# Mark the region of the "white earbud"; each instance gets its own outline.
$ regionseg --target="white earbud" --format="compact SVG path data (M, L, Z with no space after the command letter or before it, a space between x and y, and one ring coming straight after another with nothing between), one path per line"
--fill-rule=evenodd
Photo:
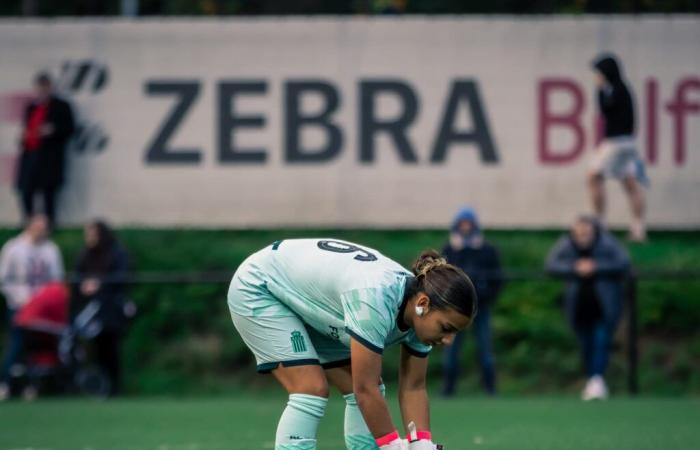
M417 315L420 317L421 316L423 316L424 312L424 308L421 306L416 306L415 310Z

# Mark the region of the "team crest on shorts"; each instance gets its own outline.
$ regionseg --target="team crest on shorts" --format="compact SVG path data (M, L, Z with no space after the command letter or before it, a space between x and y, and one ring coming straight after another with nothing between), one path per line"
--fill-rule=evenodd
M300 331L293 331L291 334L291 340L293 351L296 353L301 353L306 351L306 347L304 338Z

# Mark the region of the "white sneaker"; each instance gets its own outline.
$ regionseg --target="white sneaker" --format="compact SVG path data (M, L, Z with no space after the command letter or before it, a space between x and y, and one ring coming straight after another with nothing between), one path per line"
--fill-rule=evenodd
M33 401L37 398L38 394L38 391L36 387L31 385L29 385L24 388L22 393L22 397L24 401Z
M606 400L608 397L608 391L604 378L598 375L597 375L590 378L587 383L581 395L582 400L586 401L595 400Z
M9 387L6 383L0 383L0 401L4 401L9 399L10 394Z

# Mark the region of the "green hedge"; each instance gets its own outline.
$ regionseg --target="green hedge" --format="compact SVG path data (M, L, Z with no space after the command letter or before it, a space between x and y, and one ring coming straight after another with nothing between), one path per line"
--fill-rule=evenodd
M227 284L146 284L133 287L131 296L139 307L139 313L124 342L125 379L128 391L135 394L208 394L242 388L267 388L271 380L254 374L252 358L232 327L226 305ZM581 372L576 343L564 320L557 299L562 287L556 280L513 280L506 287L494 311L494 342L501 393L508 394L543 392L573 392L580 388ZM339 237L374 247L405 265L409 265L420 251L428 247L441 248L446 236L441 230L281 230L247 231L159 229L121 229L118 234L129 250L134 271L233 271L247 255L277 239L307 236ZM659 394L699 394L700 387L700 280L671 281L643 280L639 282L639 312L641 335L640 381L643 392ZM700 270L700 233L685 232L652 233L650 243L629 248L638 269ZM504 266L512 271L541 270L545 254L561 232L551 231L489 231L486 237L501 249ZM473 341L467 338L463 355L462 392L479 392L479 383ZM612 387L617 393L625 389L624 323L616 341L616 349L609 374ZM81 245L81 230L64 230L54 237L63 251L67 267L71 267ZM385 362L385 378L391 381L396 376L397 351L389 351ZM431 379L440 380L440 355L438 350L431 358ZM0 230L0 243L13 236L14 230Z

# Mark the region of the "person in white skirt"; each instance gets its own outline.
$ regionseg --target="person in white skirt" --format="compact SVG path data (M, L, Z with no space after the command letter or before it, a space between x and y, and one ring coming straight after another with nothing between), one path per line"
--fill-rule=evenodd
M635 241L646 241L645 210L645 189L649 184L644 163L640 157L635 142L635 118L633 101L631 93L622 77L620 65L614 55L606 54L599 57L593 62L598 90L598 104L605 122L604 138L596 150L592 159L588 177L588 183L594 211L600 223L605 224L606 202L604 186L604 178L610 177L620 180L629 199L633 217L630 226L629 239Z

